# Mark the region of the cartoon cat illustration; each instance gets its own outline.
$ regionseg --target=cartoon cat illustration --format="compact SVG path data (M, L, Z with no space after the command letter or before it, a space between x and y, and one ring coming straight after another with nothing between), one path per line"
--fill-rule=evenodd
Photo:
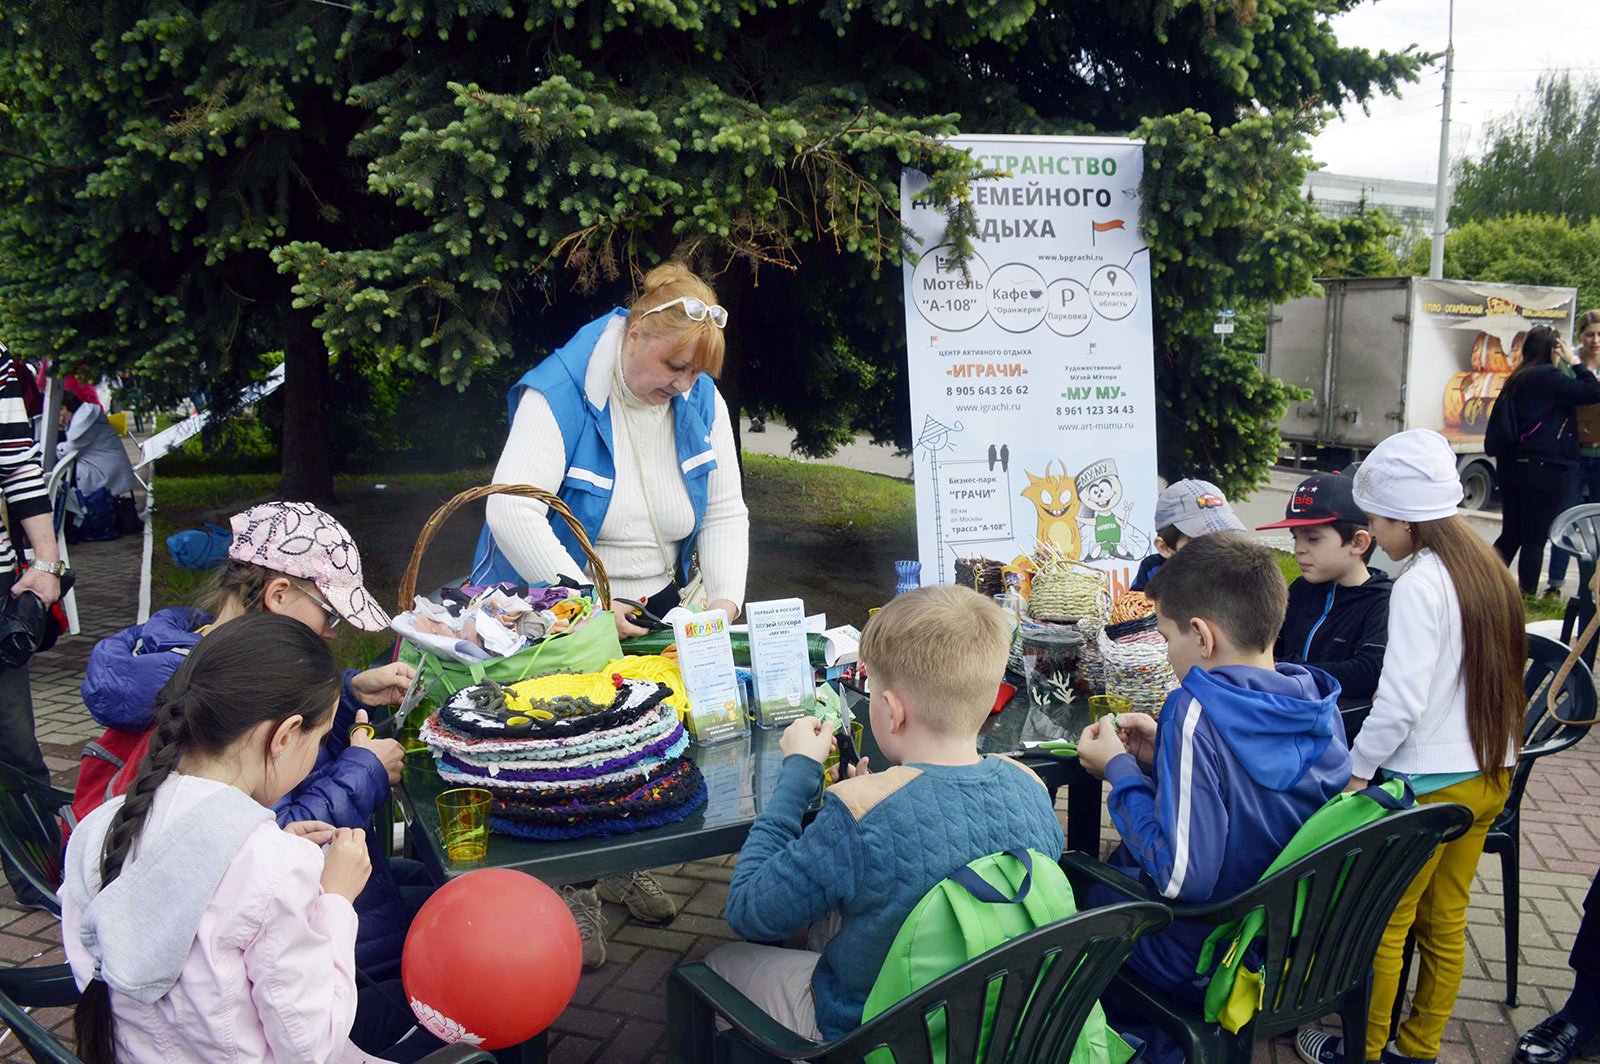
M1063 460L1048 461L1044 475L1037 477L1028 472L1029 485L1020 493L1036 506L1038 521L1037 537L1040 541L1053 543L1071 560L1080 559L1082 543L1077 519L1080 503L1073 476L1069 474ZM1060 474L1053 474L1049 471L1059 461L1062 468Z

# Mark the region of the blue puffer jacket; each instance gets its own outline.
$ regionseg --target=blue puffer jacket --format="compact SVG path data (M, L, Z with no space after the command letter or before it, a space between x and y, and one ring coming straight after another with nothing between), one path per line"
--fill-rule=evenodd
M139 734L153 728L155 697L201 637L198 630L214 620L201 610L178 606L156 612L142 625L135 625L100 641L93 647L80 693L95 720L106 727ZM351 692L350 681L357 671L347 670L332 728L313 768L304 781L274 806L278 824L317 819L337 827L369 829L374 815L391 794L387 774L378 758L366 750L349 748L348 735L357 711L364 708ZM398 959L409 921L379 840L368 832L373 872L355 907L359 919L356 964L375 979L398 973Z

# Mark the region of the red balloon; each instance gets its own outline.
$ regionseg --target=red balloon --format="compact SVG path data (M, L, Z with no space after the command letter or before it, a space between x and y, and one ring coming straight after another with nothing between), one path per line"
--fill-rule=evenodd
M560 895L537 879L511 869L485 869L470 872L443 886L421 907L409 931L402 955L402 981L412 1009L424 1027L446 1043L468 1043L490 1050L516 1045L542 1032L563 1011L576 989L581 970L581 942L576 923Z

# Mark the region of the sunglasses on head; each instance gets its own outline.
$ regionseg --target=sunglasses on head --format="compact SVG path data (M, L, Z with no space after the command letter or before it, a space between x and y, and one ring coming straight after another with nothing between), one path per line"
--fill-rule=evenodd
M713 325L719 329L725 328L728 318L727 310L719 305L708 304L699 298L691 296L684 296L664 303L645 312L640 318L656 313L677 305L682 304L684 313L689 320L697 322L705 320L709 317Z

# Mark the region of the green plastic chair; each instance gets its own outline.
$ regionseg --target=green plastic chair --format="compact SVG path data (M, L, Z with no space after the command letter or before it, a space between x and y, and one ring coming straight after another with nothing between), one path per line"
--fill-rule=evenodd
M81 1064L78 1058L19 1005L4 993L0 993L0 1019L11 1031L32 1059L39 1064Z
M1397 812L1318 848L1234 898L1207 903L1171 905L1174 921L1219 927L1259 909L1265 913L1264 931L1257 939L1265 959L1263 1003L1257 1015L1236 1034L1204 1019L1201 1006L1175 1001L1170 993L1127 970L1115 976L1103 997L1124 1013L1144 1016L1176 1040L1191 1064L1250 1064L1254 1043L1337 1011L1347 1035L1364 1042L1372 960L1389 919L1404 891L1441 842L1461 835L1471 823L1471 812L1462 805L1439 803ZM1067 853L1061 860L1080 899L1092 885L1101 885L1136 901L1159 898L1141 883L1080 853ZM1292 927L1297 895L1303 882L1308 890L1298 934Z
M0 850L18 872L43 896L45 903L56 916L60 917L60 904L56 893L62 881L64 851L59 825L60 812L71 806L72 794L43 784L9 765L0 764Z
M944 975L842 1038L818 1044L779 1024L702 962L680 966L668 976L668 1064L708 1064L730 1053L741 1059L816 1061L820 1064L854 1064L879 1048L889 1048L898 1064L929 1064L934 1058L926 1017L940 1009L946 1010L946 1064L970 1064L977 1061L987 997L998 986L987 1063L1067 1064L1083 1025L1103 989L1132 949L1138 935L1165 927L1172 918L1166 905L1149 901L1099 908L1032 930ZM720 1016L733 1030L718 1037L714 1023Z

